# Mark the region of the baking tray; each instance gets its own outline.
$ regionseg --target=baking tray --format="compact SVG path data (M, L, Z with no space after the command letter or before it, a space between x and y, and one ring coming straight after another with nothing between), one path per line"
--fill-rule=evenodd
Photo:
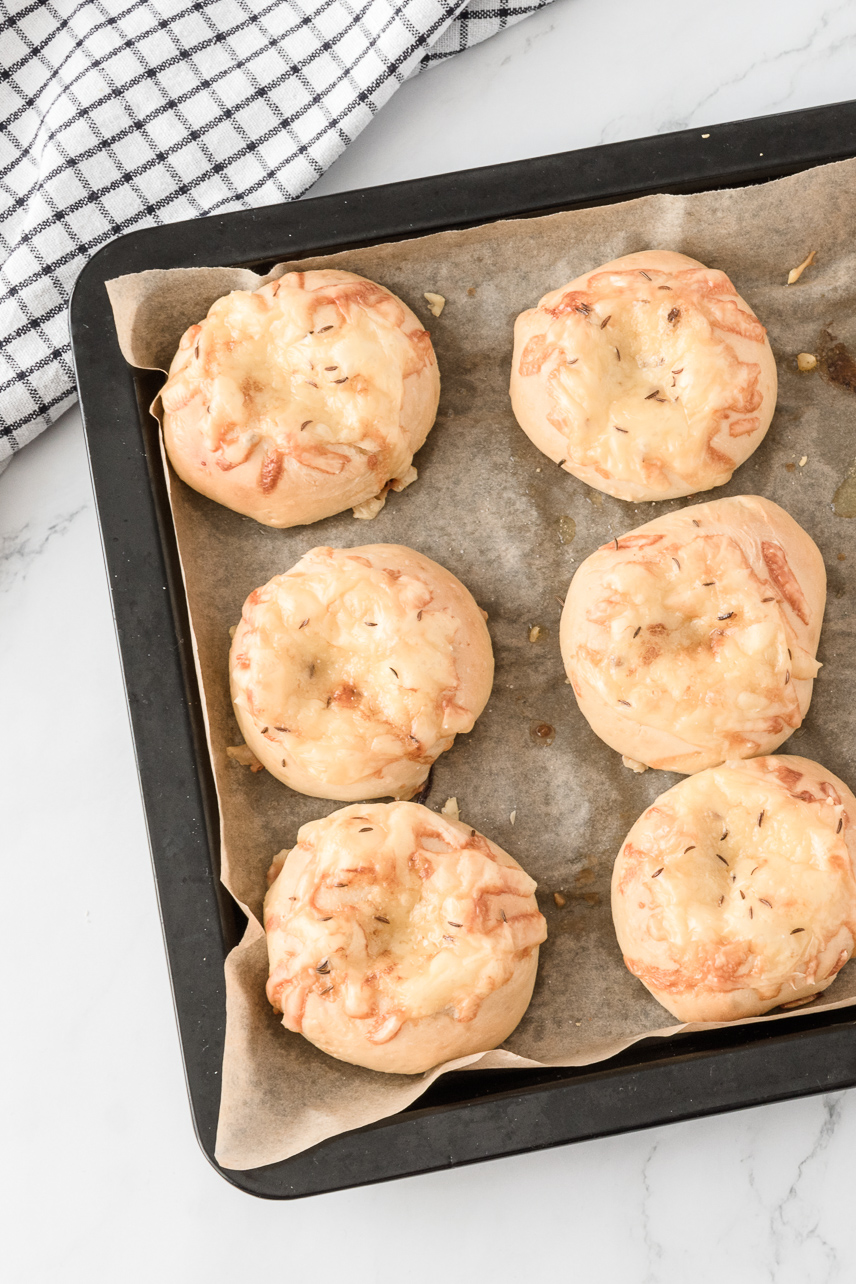
M856 1084L856 1009L844 1009L780 1022L647 1040L594 1067L452 1073L440 1078L411 1108L377 1124L338 1136L280 1163L245 1171L223 1170L214 1159L225 1021L224 958L240 937L244 918L219 883L218 817L182 582L154 419L146 411L162 377L129 368L119 349L104 281L146 269L222 265L266 268L279 261L511 218L590 206L658 192L682 193L757 183L856 154L856 101L793 112L136 231L111 241L82 269L70 305L70 322L81 405L194 1127L204 1154L226 1180L257 1197L294 1198Z

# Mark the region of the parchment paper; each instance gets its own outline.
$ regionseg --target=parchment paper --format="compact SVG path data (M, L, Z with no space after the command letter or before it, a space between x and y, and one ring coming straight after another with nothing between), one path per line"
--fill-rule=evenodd
M514 317L545 292L616 256L644 248L673 248L726 271L768 328L779 371L779 406L766 439L729 485L702 497L759 493L783 505L818 542L829 573L829 596L819 655L823 663L807 722L780 751L809 756L856 785L853 596L856 580L855 528L834 512L833 500L856 456L856 397L830 379L837 367L799 374L795 354L818 351L824 328L848 346L856 341L856 160L755 187L686 196L652 196L619 205L506 222L329 256L277 268L341 266L380 281L409 303L431 331L444 384L437 421L417 459L420 479L368 523L346 514L302 528L276 532L213 504L170 475L172 505L195 639L222 818L222 878L250 917L245 941L227 959L227 1032L217 1156L223 1166L243 1169L280 1160L329 1136L390 1115L412 1102L445 1067L423 1077L388 1076L339 1063L282 1027L265 999L266 957L259 920L271 857L294 843L300 825L341 805L307 798L226 758L226 746L242 743L228 702L228 636L250 591L291 566L312 546L394 541L419 549L457 574L487 611L497 662L494 693L476 728L437 761L429 805L437 809L454 794L464 819L511 852L539 882L538 900L549 927L531 1008L503 1049L472 1061L483 1066L580 1065L603 1059L638 1039L680 1030L623 966L610 919L609 882L614 858L631 823L677 777L655 771L635 776L588 728L565 681L557 640L561 602L576 565L603 542L687 501L634 505L603 496L559 470L533 447L513 420L507 395ZM142 273L108 283L123 352L135 366L166 368L186 326L201 319L214 299L230 288L253 288L260 279L247 271L215 268ZM850 963L812 1011L856 1002L856 965ZM787 274L814 248L818 259L795 286L785 286ZM446 309L434 320L422 292L445 295ZM532 734L539 723L556 729L551 743Z

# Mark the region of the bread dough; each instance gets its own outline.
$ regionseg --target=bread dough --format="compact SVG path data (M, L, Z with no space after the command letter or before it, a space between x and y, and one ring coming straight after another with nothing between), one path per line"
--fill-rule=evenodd
M777 384L776 366L763 326L724 273L672 251L643 251L612 261L545 295L537 307L517 317L510 389L513 409L521 427L546 456L591 486L613 496L634 501L681 497L723 485L763 440L775 408Z
M626 965L664 1007L681 1021L726 1021L762 1014L782 1003L799 1002L825 989L852 955L856 930L856 829L856 799L847 786L817 763L790 755L724 763L685 780L662 794L632 827L615 862L612 884L612 908L616 932Z
M824 609L826 578L821 554L807 533L779 506L761 497L745 496L711 501L662 516L598 549L579 566L566 597L559 632L563 661L582 712L596 733L621 755L651 767L688 774L730 759L770 753L803 722L819 665L815 658Z
M399 487L413 479L412 460L434 422L439 396L439 375L429 334L409 308L384 287L347 271L327 270L289 273L253 291L235 291L215 301L205 319L185 332L161 393L165 447L175 471L190 486L219 503L275 528L314 522L382 495L393 481Z
M349 806L299 829L297 846L276 858L263 913L271 968L266 994L288 1029L300 1033L331 1056L372 1069L403 1074L418 1073L446 1061L495 1048L512 1032L528 1007L537 969L539 946L546 937L546 922L536 907L535 884L512 857L470 827L412 802Z
M236 717L248 746L269 772L302 794L345 801L386 796L409 798L422 786L435 759L451 746L457 733L470 731L489 698L493 679L493 654L484 616L467 589L451 573L424 555L402 546L380 544L347 549L315 548L289 571L249 594L230 651L231 688Z

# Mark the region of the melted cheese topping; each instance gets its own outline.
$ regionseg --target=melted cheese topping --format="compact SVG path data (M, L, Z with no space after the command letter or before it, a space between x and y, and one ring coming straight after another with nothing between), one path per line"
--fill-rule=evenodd
M726 447L729 438L745 438L762 428L761 364L739 359L733 340L736 335L758 346L758 361L769 362L765 329L740 299L726 274L700 267L668 272L651 266L645 269L604 270L543 298L537 310L523 315L532 334L521 353L518 368L521 397L528 377L547 380L550 423L566 441L565 462L570 471L593 468L603 480L648 485L658 492L704 490L727 482L737 462L748 453L744 446ZM724 438L714 447L711 440L725 428ZM773 406L762 420L766 429Z
M535 882L505 853L465 825L439 816L414 803L356 804L302 827L266 898L264 916L270 962L269 1001L283 1013L286 1027L300 1033L307 997L313 993L358 1023L359 1033L378 1045L394 1038L404 1022L449 1012L459 1023L472 1021L487 996L510 980L517 966L546 938L546 926L534 900Z
M249 596L232 647L231 665L234 699L268 743L280 749L284 766L295 763L329 786L347 785L382 772L387 765L406 758L413 760L417 780L425 777L427 765L451 745L456 734L472 729L478 710L467 707L455 665L454 646L461 624L452 611L435 606L431 587L416 575L378 568L357 553L321 548L308 553L292 570L272 580Z
M255 458L259 469L258 488L263 495L276 487L286 458L322 474L336 475L354 461L378 477L377 489L410 464L409 425L402 422L405 379L435 362L428 332L414 328L403 305L385 288L350 273L290 273L256 291L235 291L214 302L206 319L186 332L162 394L166 429L171 417L180 416L186 432L188 411L195 420L200 447L211 454L215 466L226 472Z
M702 990L726 992L750 986L762 1003L785 1002L796 991L829 979L849 957L856 925L856 885L847 846L848 829L854 821L835 786L794 769L804 760L771 757L709 769L686 779L662 795L634 826L620 851L613 875L613 907L619 939L628 968L660 997ZM820 968L821 954L839 937L841 944Z
M633 535L603 548L596 556L601 564L601 596L573 619L567 656L572 680L593 689L624 718L676 735L689 744L736 756L753 752L762 738L800 724L802 716L793 680L813 678L820 665L799 645L783 612L781 593L756 575L736 540L721 535L701 535L688 541L650 536L650 547L635 547Z

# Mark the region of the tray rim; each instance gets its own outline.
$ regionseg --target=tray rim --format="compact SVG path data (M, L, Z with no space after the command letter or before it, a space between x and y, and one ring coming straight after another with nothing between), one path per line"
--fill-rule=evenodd
M152 459L153 424L140 397L140 379L120 356L104 282L114 276L152 268L269 263L458 227L630 199L653 192L703 190L763 181L856 155L855 100L645 138L131 231L109 242L81 269L70 301L69 316L83 423L148 835L193 1126L206 1159L231 1185L262 1198L289 1199L359 1185L856 1084L856 1008L795 1016L767 1025L719 1031L658 1041L654 1051L638 1043L610 1061L549 1072L503 1071L504 1086L467 1100L441 1100L456 1078L448 1075L408 1110L356 1131L339 1135L280 1163L243 1171L222 1168L214 1157L225 998L222 964L238 929L233 903L219 882L216 808L180 571L158 456ZM187 932L186 910L199 917ZM473 1088L481 1072L467 1074Z

